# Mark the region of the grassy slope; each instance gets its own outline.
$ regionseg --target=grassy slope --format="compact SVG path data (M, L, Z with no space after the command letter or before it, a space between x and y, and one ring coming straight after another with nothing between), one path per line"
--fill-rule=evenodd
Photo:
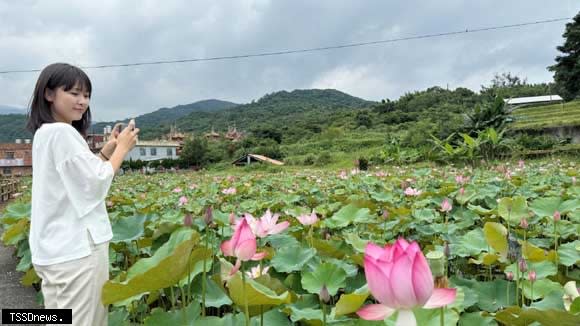
M562 104L558 104L523 108L515 110L512 114L514 120L513 129L519 130L528 129L542 129L551 127L568 126L580 126L580 100L578 100Z

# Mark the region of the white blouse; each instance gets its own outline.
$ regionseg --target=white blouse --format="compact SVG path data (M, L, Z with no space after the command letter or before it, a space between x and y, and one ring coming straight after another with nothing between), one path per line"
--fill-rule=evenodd
M110 162L104 162L90 151L87 143L76 129L66 122L44 123L35 133L32 148L33 170L31 216L29 242L33 265L52 265L88 256L91 252L87 230L96 245L111 240L113 235L105 204L106 197L114 176L114 171Z

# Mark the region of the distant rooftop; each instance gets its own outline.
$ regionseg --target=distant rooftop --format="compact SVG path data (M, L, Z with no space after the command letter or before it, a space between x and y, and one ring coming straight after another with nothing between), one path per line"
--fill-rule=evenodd
M554 102L563 101L563 99L558 95L549 95L545 96L542 96L524 97L505 99L504 98L504 102L508 105L517 105L526 104L541 103Z
M141 146L160 147L179 147L179 143L175 142L159 140L149 141L145 141L139 140L136 145L137 146Z

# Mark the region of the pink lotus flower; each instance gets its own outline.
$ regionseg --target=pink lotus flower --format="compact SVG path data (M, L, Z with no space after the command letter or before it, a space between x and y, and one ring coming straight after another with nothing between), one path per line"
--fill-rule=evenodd
M537 277L537 275L535 271L536 270L531 270L528 274L528 278L530 282L535 282Z
M247 213L245 214L245 218L256 236L263 238L268 235L277 234L285 230L289 225L288 221L277 223L279 216L279 214L272 215L271 211L268 209L266 213L258 220L251 215Z
M369 289L374 298L381 303L368 305L357 311L358 316L366 320L382 320L398 310L399 314L396 325L416 325L416 321L412 312L413 308L422 307L427 309L441 307L452 303L456 296L456 289L440 288L434 289L434 280L428 263L416 242L409 243L400 237L393 245L387 245L383 248L372 243L368 243L365 250L364 265L365 275Z
M457 175L455 178L456 182L460 185L462 185L466 184L469 180L470 179L469 177L465 177L462 175Z
M342 170L344 171L341 171L339 177L344 180L348 178L346 171Z
M514 276L513 272L509 271L507 272L506 273L506 278L508 281L512 281L514 277Z
M230 187L232 188L229 188L222 190L222 193L226 195L232 195L237 193L236 188Z
M452 209L452 205L448 198L446 198L442 201L441 205L441 209L440 210L445 213L447 213L451 211Z
M231 239L223 242L220 247L225 256L232 256L237 258L234 268L231 270L230 275L232 275L238 271L241 266L241 261L260 260L264 258L266 253L256 253L257 247L256 238L251 229L246 219L242 219L236 225L235 231Z
M182 189L178 187L174 188L173 191L174 193L178 193L182 192Z
M464 189L463 187L459 189L459 194L463 196L465 192L465 187Z
M410 196L419 196L422 192L419 190L409 187L407 187L404 192L405 195Z
M318 218L316 214L313 209L312 214L303 214L297 217L297 218L301 224L306 226L309 225L315 224L318 220Z
M182 206L188 203L188 200L186 196L181 196L179 199L178 206Z
M525 217L520 220L520 227L523 229L528 229L529 225L527 220Z
M553 215L554 221L556 222L561 220L561 213L559 211L555 211Z
M199 187L198 186L198 185L194 183L192 183L191 185L190 183L189 189L193 190Z

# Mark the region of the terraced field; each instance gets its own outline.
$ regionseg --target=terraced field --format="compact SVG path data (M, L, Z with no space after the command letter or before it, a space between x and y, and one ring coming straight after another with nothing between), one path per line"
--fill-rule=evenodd
M515 110L512 114L514 121L512 128L517 130L530 129L542 129L551 127L568 126L573 126L580 125L580 101L573 101L567 103L523 108Z

